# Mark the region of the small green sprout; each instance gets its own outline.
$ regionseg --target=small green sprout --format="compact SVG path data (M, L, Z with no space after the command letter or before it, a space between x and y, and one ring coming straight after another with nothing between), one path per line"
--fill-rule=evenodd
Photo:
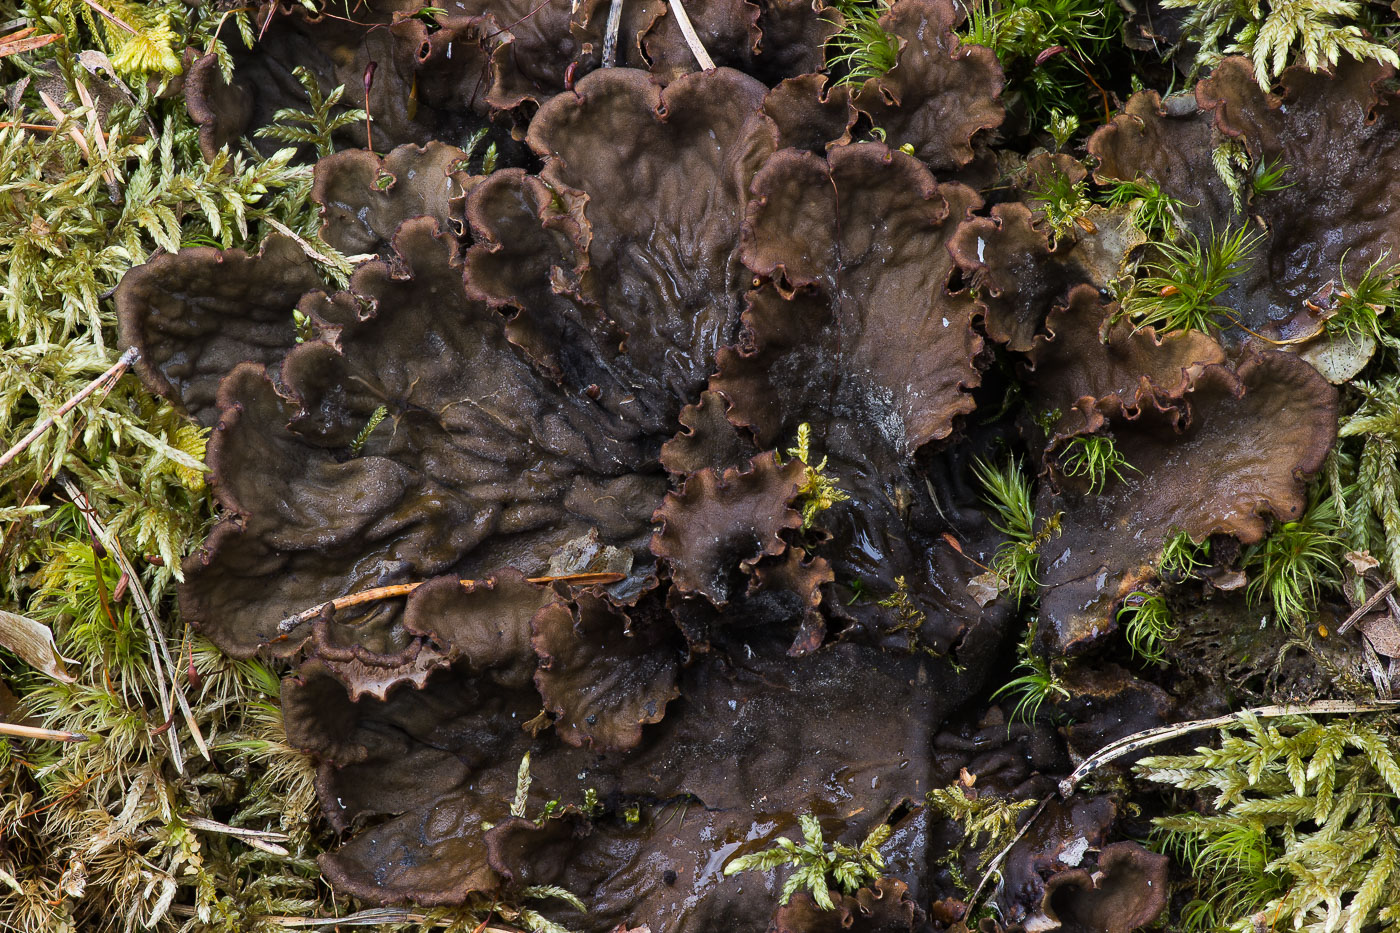
M351 443L350 448L352 457L359 457L373 432L388 414L387 406L380 405L372 414L366 424Z
M639 804L633 803L625 807L623 813L625 822L630 826L640 823L641 819L641 812Z
M829 41L833 52L828 58L828 68L835 72L842 72L835 85L858 85L889 72L896 65L899 49L899 38L883 29L878 20L889 7L881 0L836 0L830 8L841 14L843 25Z
M978 458L973 463L974 473L988 494L984 500L995 509L1000 521L994 520L992 525L1010 538L1001 545L994 556L992 570L1001 580L1002 587L1018 599L1024 599L1034 593L1038 583L1039 549L1050 538L1059 533L1061 517L1058 513L1045 521L1038 532L1035 528L1035 513L1030 485L1014 458L1009 458L1003 467L997 468Z
M1197 545L1187 532L1179 532L1168 536L1164 543L1158 562L1158 570L1163 575L1179 579L1188 578L1207 565L1211 549L1209 538Z
M1080 128L1080 118L1073 113L1063 113L1057 108L1052 107L1049 112L1048 120L1045 129L1055 141L1057 151L1063 150L1068 142Z
M1157 243L1160 257L1146 266L1148 274L1140 278L1124 301L1124 311L1139 327L1152 326L1161 331L1194 330L1209 333L1219 327L1221 316L1234 320L1230 310L1216 300L1243 270L1262 235L1242 229L1213 235L1204 243L1189 233L1182 243Z
M1036 180L1036 186L1028 191L1032 203L1041 213L1050 229L1052 246L1077 226L1090 225L1084 216L1093 206L1087 195L1087 184L1085 180L1074 181L1064 172L1056 168L1050 172L1039 176Z
M828 458L822 457L820 461L814 464L811 449L811 428L809 423L803 423L798 426L796 445L787 451L788 457L800 459L806 466L805 481L796 494L803 520L801 530L810 529L816 516L836 504L850 499L849 495L837 486L838 477L828 475L824 472Z
M1102 492L1110 476L1124 481L1123 469L1140 472L1130 464L1118 449L1113 438L1095 435L1072 437L1061 458L1061 467L1067 477L1088 476L1090 492L1096 494Z
M532 782L530 761L531 757L530 752L526 751L523 756L518 771L515 793L510 812L513 817L525 818L529 790Z
M1044 433L1048 435L1052 432L1062 416L1063 412L1058 408L1047 409L1033 415L1034 420Z
M1183 206L1182 202L1164 193L1156 181L1147 176L1141 176L1131 181L1115 181L1107 185L1104 200L1109 207L1128 207L1131 221L1150 238L1169 241L1176 239L1184 227L1181 211Z
M344 127L365 121L367 116L365 110L352 108L336 113L345 91L344 84L323 95L315 77L301 65L293 69L293 75L305 90L311 108L307 112L285 107L273 113L273 123L256 131L255 135L295 144L313 146L319 158L325 158L335 150L332 134Z
M1256 166L1251 176L1251 187L1255 196L1287 189L1294 186L1296 182L1283 182L1283 176L1291 169L1289 165L1282 163L1281 159L1277 159L1267 164L1260 163Z
M292 315L295 333L295 343L300 344L314 337L314 326L309 316L297 309L293 309Z
M908 641L908 650L912 652L918 647L918 633L926 620L926 614L917 608L911 599L905 577L901 575L895 578L896 589L893 593L878 602L879 606L893 610L897 622L888 630L892 633L904 632Z
M987 834L987 841L977 865L978 872L984 870L993 857L1012 842L1017 832L1017 821L1023 812L1038 805L1035 799L1015 801L990 791L983 791L972 797L968 796L962 784L955 782L947 787L931 790L926 795L926 801L934 810L962 825L963 833L946 862L954 868L964 848L979 848L983 834Z
M446 16L448 12L445 8L433 6L425 6L411 14L414 17L429 23L433 23L436 19Z
M1359 279L1352 283L1347 280L1344 270L1339 267L1338 279L1340 283L1330 316L1325 325L1328 333L1335 336L1358 337L1363 334L1378 339L1382 337L1381 315L1400 306L1400 264L1389 264L1389 254L1385 253L1369 265Z
M1066 700L1071 696L1048 660L1035 651L1034 645L1038 624L1038 620L1032 620L1021 643L1017 647L1018 662L1015 669L1024 673L1005 684L992 693L990 698L994 700L1003 695L1017 698L1007 724L1018 718L1027 723L1033 722L1045 700L1055 693Z
M1126 596L1117 616L1117 620L1123 627L1125 637L1132 653L1149 664L1156 664L1165 660L1165 646L1179 638L1179 633L1172 621L1170 610L1165 599L1160 593L1141 591L1136 591Z
M1298 521L1285 523L1275 528L1269 536L1245 551L1242 567L1252 576L1246 594L1252 605L1257 605L1267 599L1276 622L1282 624L1307 618L1311 613L1322 589L1340 584L1341 572L1336 556L1344 549L1339 534L1339 514L1336 501L1331 496L1315 501Z
M745 871L766 871L786 866L797 869L785 880L780 901L785 905L799 889L806 889L822 910L833 910L836 906L829 892L832 880L846 895L853 895L863 886L872 885L880 876L886 864L878 849L891 837L892 829L887 823L875 827L857 847L835 842L830 848L826 846L820 824L814 815L805 814L798 816L804 840L798 844L785 837L778 837L772 848L734 858L723 870L726 876Z

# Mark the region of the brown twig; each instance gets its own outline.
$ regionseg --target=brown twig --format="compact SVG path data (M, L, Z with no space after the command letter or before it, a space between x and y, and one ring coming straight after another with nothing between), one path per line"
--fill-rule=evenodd
M314 619L327 610L339 610L355 606L410 594L426 581L389 585L366 590L340 597L318 605L282 620L278 625L278 630L285 634ZM580 585L591 585L615 583L625 578L624 574L616 572L595 572L552 576L530 577L527 582L538 584L561 583ZM463 587L473 587L479 581L468 579L458 579Z
M393 923L412 923L428 926L447 926L452 922L448 919L436 919L425 913L399 908L373 908L342 916L327 918L299 917L280 915L265 916L264 920L286 928L299 928L377 926ZM518 930L498 926L484 925L475 929L481 933L519 933Z
M7 465L51 427L58 418L66 414L92 394L118 378L133 364L139 359L139 351L134 347L128 349L113 366L97 377L75 395L64 403L54 414L42 420L23 438L0 457L0 469Z
M0 735L39 740L49 740L72 743L85 742L88 738L85 734L54 730L7 723L0 723Z
M277 856L285 857L290 855L288 850L277 843L289 840L290 836L285 833L233 827L213 820L201 817L191 817L186 819L186 823L193 829L236 837L253 847Z
M82 0L85 4L110 22L132 35L137 35L138 31L134 28L92 0Z
M59 127L54 125L9 121L0 121L0 129L11 128L17 128L29 131L52 133L58 131ZM138 143L145 141L146 137L140 136L126 137L129 141ZM113 139L113 134L103 134L107 140Z
M56 121L60 125L69 118L47 93L41 90L39 96ZM69 134L83 153L85 158L89 163L93 162L92 152L81 132L74 126L69 126ZM116 177L109 168L104 167L103 176L109 187L116 188Z
M1337 629L1337 634L1343 634L1373 609L1382 600L1392 593L1396 589L1396 584L1393 580L1383 586L1362 605L1351 614Z
M28 27L0 38L0 58L40 48L64 38L64 34L58 33L36 36L30 35L35 31L33 27Z

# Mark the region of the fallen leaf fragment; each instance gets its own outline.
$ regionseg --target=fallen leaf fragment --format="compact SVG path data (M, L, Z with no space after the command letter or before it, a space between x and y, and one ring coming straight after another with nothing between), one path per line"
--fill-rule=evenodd
M61 683L73 683L76 679L67 673L63 666L64 662L75 663L58 655L52 632L47 626L26 617L0 609L0 645L15 653L28 664Z

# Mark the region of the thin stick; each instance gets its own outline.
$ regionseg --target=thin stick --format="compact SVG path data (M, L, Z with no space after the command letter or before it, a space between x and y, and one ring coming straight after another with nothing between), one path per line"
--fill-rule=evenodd
M343 916L327 918L301 917L272 915L261 918L285 928L300 928L374 926L392 923L413 923L428 926L446 926L451 922L447 919L435 919L424 913L398 908L374 908ZM475 929L481 933L520 933L516 930L497 926L484 925Z
M1351 614L1337 629L1337 634L1343 634L1368 613L1383 599L1396 589L1396 584L1393 580L1383 586L1360 607Z
M1266 718L1290 715L1326 715L1377 712L1396 709L1398 701L1375 701L1368 703L1357 703L1349 701L1317 701L1307 704L1276 705L1252 708L1217 717L1178 723L1138 732L1108 744L1086 759L1066 778L1058 784L1060 796L1068 797L1080 781L1103 765L1145 747L1167 741L1192 732L1222 727L1238 721L1245 714Z
M614 66L622 10L623 0L611 0L606 27L602 59L602 68L609 68Z
M270 215L261 218L281 234L293 240L303 251L309 257L328 266L335 268L343 268L343 264L332 259L314 247L306 240L285 224Z
M48 740L75 743L87 741L88 737L84 734L5 723L0 723L0 735L39 740Z
M39 94L41 100L59 125L62 124L68 117L50 96L44 91L40 89ZM91 151L81 133L76 127L70 126L69 133L84 155L87 160L91 161Z
M138 35L137 30L92 0L82 0L85 4L109 21L133 35Z
M17 128L29 131L52 133L58 131L59 127L53 125L10 121L0 121L0 129L11 128ZM143 142L148 137L136 136L127 138L133 142ZM113 138L113 134L103 133L104 137L109 140Z
M389 585L366 590L336 598L308 609L282 620L278 625L279 632L287 633L316 618L327 610L339 610L385 599L409 595L426 581L412 583ZM591 585L615 583L625 578L625 574L614 572L593 572L586 573L528 578L527 582L536 584L561 583L580 585ZM469 579L459 579L459 583L465 588L475 586L478 581Z
M980 895L989 880L998 873L1001 864L1015 845L1019 842L1046 807L1054 795L1043 798L1035 810L1018 831L1009 844L1002 849L992 860L988 865L977 887L968 901L967 915L970 915L978 903Z
M702 70L713 70L716 66L701 43L690 20L681 0L667 0L676 16L678 24L684 36L686 41Z
M22 439L0 457L0 469L7 465L51 427L58 418L66 414L88 397L108 383L116 380L135 362L139 359L139 351L134 347L128 349L113 366L97 377L75 395L64 403L54 414L42 420Z
M1347 701L1317 701L1309 704L1256 707L1213 718L1183 722L1141 731L1112 742L1084 760L1071 775L1058 784L1058 794L1067 798L1083 778L1104 764L1144 747L1166 741L1192 732L1221 727L1237 721L1241 715L1250 714L1265 718L1299 714L1324 715L1375 712L1400 709L1400 701L1381 701L1370 703L1355 703ZM973 894L968 900L967 914L971 914L977 907L981 892L1007 856L1041 814L1054 794L1043 799L1012 840L993 858Z
M171 676L171 692L185 719L192 738L205 760L213 760L193 712L178 685L176 669L159 619L138 573L121 547L120 541L102 525L94 509L82 491L67 476L60 474L57 479L84 515L93 531L130 580L130 589L141 618L153 643L152 661L156 672L163 709L168 720L171 716L170 703L165 694L164 674L160 663L162 659ZM173 728L170 732L173 760L178 770L183 772L183 757Z
M288 834L278 832L254 830L234 827L202 817L193 817L186 820L187 824L193 829L233 836L241 839L248 845L274 855L285 857L290 855L288 849L276 843L291 839Z

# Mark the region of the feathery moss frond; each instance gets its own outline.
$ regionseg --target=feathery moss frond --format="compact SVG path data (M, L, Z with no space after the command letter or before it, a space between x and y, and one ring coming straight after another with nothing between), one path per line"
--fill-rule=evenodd
M832 882L847 895L853 895L861 887L875 884L886 866L879 849L891 837L892 829L886 822L876 826L857 847L835 842L829 848L824 841L822 827L815 816L803 814L798 817L804 839L799 844L784 836L778 837L769 849L740 856L730 861L723 870L726 876L745 871L769 871L786 866L795 869L784 882L780 902L785 905L798 890L807 890L824 911L836 908L829 890Z
M322 94L317 80L303 66L297 66L292 73L306 92L310 109L305 111L288 108L279 109L273 116L273 123L256 131L256 135L298 145L310 145L314 147L318 158L324 158L334 151L333 134L341 128L364 121L366 116L365 110L352 108L336 113L344 94L344 85L338 86L327 94Z
M1277 929L1324 929L1354 932L1394 928L1389 921L1376 926L1388 904L1384 893L1400 868L1400 743L1385 720L1374 723L1360 717L1323 722L1304 716L1279 717L1268 723L1242 715L1241 722L1222 728L1217 746L1199 746L1193 754L1144 758L1135 768L1147 780L1184 789L1215 793L1208 812L1188 811L1154 819L1156 846L1176 858L1194 884L1197 897L1182 914L1183 930L1253 930L1255 917L1266 916Z
M1181 22L1182 38L1175 49L1183 48L1189 43L1197 46L1192 73L1214 66L1224 54L1242 54L1252 59L1259 85L1266 90L1290 63L1301 63L1311 71L1335 66L1343 53L1359 60L1370 59L1400 67L1400 60L1392 48L1368 38L1356 21L1363 15L1364 5L1356 0L1271 0L1267 4L1259 0L1163 0L1163 8L1190 10ZM1233 41L1221 48L1227 34L1233 34Z
M960 824L963 834L943 860L959 885L970 893L969 886L962 881L961 860L966 849L983 848L976 867L979 872L985 870L995 855L1010 844L1016 835L1018 821L1023 813L1037 805L1036 799L1013 800L989 790L973 792L964 784L956 782L947 787L930 790L924 799L934 811ZM987 843L981 844L985 834Z
M823 457L816 463L811 450L811 429L809 423L801 423L798 428L795 445L786 452L789 457L801 460L806 466L803 485L798 489L797 500L803 520L801 528L805 531L811 527L817 515L838 503L848 501L851 497L837 485L839 477L825 473L828 457Z

